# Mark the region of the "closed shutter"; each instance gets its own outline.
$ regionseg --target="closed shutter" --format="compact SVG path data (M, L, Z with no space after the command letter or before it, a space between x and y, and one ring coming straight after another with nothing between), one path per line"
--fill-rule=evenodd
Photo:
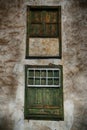
M48 66L34 66L26 65L25 68L25 118L28 119L42 119L59 120L63 120L63 88L62 67L61 65L52 67Z

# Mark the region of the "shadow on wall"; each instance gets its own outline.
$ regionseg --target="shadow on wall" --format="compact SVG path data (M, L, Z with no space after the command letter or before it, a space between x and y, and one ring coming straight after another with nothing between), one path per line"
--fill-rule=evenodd
M79 0L79 6L84 9L85 8L87 8L87 0Z
M87 108L81 104L80 103L76 109L75 116L74 115L74 120L71 130L87 130Z
M12 120L8 117L2 117L4 118L0 119L0 130L13 130L14 126L14 121Z

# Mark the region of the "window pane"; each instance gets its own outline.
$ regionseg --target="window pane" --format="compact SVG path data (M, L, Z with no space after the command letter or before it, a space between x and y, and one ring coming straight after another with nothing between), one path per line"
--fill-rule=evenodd
M34 79L33 78L29 78L28 81L28 85L33 85L34 83Z
M30 31L30 36L42 36L44 31L43 28L42 24L31 24L30 29L29 33Z
M48 85L53 85L53 79L51 78L49 79L48 80Z
M34 75L34 70L29 70L29 77L33 77Z
M59 79L54 79L54 85L59 85Z
M40 70L35 70L35 77L40 77Z
M54 77L59 77L59 70L54 70Z
M41 85L46 85L46 79L44 78L45 79L41 79Z
M41 15L41 11L32 11L31 14L31 23L41 23L42 21Z
M53 77L53 71L52 70L48 70L48 77Z
M46 77L46 70L41 70L41 77Z
M44 22L47 23L57 23L57 12L55 12L47 11L45 14Z
M46 24L46 35L49 35L50 33L50 36L56 36L57 35L57 31L58 27L57 29L57 24Z
M35 78L35 85L40 85L40 78Z

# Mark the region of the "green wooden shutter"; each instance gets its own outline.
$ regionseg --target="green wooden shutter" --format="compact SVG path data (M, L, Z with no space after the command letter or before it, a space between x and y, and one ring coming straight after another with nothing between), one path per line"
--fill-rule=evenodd
M28 20L28 25L30 26L28 30L28 33L30 37L58 37L59 27L58 29L59 21L59 15L60 11L59 8L53 7L55 8L50 7L46 8L48 7L40 7L34 8L36 7L30 7L28 10L29 14L28 12L27 22Z
M59 120L63 120L63 85L62 80L63 82L62 73L62 66L56 66L52 67L46 66L34 66L26 65L25 68L25 113L25 119L38 119Z

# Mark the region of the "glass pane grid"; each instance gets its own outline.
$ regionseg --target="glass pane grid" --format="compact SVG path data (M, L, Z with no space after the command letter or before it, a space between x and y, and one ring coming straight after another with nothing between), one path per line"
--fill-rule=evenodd
M37 69L38 68L34 69L28 69L27 74L27 86L30 87L60 87L60 70L58 69L52 69L54 68L50 69L49 68L47 69L48 68L41 69L43 68L39 69L41 68Z

